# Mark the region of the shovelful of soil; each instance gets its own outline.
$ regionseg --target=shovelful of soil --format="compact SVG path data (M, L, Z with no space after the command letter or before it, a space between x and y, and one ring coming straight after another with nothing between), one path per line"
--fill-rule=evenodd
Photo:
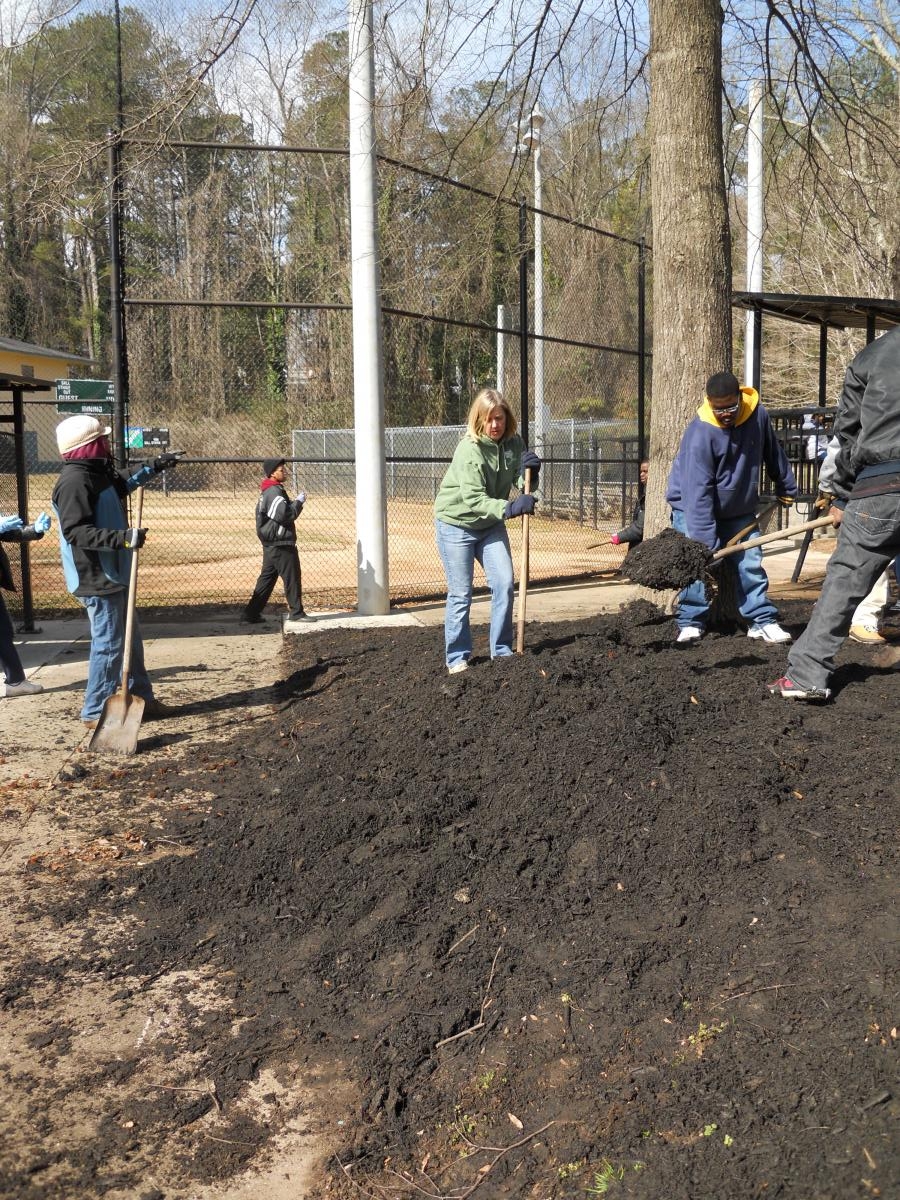
M704 543L687 537L673 529L667 529L659 534L642 542L630 551L621 567L621 573L633 583L656 590L675 589L680 590L707 574L713 562L712 553Z

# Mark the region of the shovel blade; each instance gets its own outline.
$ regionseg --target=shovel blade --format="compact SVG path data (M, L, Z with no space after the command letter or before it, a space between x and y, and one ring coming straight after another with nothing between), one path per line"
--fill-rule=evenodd
M107 699L87 749L93 751L129 755L135 753L145 704L143 698L125 692L118 692Z

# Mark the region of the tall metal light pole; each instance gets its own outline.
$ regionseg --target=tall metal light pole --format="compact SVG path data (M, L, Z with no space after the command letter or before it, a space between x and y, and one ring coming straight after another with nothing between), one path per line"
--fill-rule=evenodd
M380 256L377 219L376 154L374 120L374 49L372 0L349 0L349 152L354 412L355 434L358 613L365 615L383 615L389 611L386 489L384 447L384 381L381 312Z
M544 347L543 343L544 321L543 281L542 218L541 131L546 119L536 104L531 114L528 126L522 137L522 146L532 154L534 165L534 305L534 446L539 452L543 451L545 438L544 373ZM523 403L527 403L527 398L523 398Z
M763 287L763 236L764 232L763 171L763 135L764 107L762 82L754 81L750 85L748 97L747 201L746 287L749 292L760 293ZM755 361L758 353L755 343L757 325L755 310L749 309L746 316L744 383L752 386L755 382Z

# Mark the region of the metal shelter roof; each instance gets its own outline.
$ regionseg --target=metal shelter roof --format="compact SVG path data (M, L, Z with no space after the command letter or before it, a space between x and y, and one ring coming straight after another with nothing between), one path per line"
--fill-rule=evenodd
M860 328L873 331L890 329L900 324L900 301L891 299L749 292L733 292L733 307L762 313L793 322L839 329Z

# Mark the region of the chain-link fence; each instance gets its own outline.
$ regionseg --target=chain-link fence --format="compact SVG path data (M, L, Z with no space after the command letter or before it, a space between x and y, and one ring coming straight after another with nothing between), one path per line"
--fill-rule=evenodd
M123 144L121 301L125 329L120 351L129 429L164 428L185 458L168 480L156 482L147 497L148 540L141 567L142 604L245 604L261 560L252 520L262 457L290 454L294 482L310 495L299 528L305 592L311 606L354 605L357 566L347 157L346 152L196 143L142 144ZM381 159L379 178L390 592L394 600L441 593L445 587L432 533L432 499L463 429L470 401L481 385L501 386L529 439L545 459L539 515L531 524L531 571L534 579L573 577L617 565L621 552L595 546L631 517L644 438L643 245L391 159ZM27 401L26 434L31 514L47 506L58 466L53 430L58 417L53 403ZM36 612L66 606L54 534L31 547ZM534 220L542 220L542 260L534 262ZM0 505L7 502L0 473Z
M261 475L259 458L200 459L189 456L146 488L143 523L151 530L141 557L139 596L143 607L195 606L243 606L250 596L262 558L255 532L254 511ZM599 423L571 425L554 432L542 477L540 513L531 522L531 578L536 580L577 576L616 565L621 554L613 548L589 548L627 521L636 498L635 442L625 427L613 429ZM289 457L289 489L306 491L309 497L298 526L305 597L312 608L354 606L356 590L356 501L352 430L295 431ZM394 601L441 594L445 584L433 537L432 501L464 427L388 429L386 439L390 591ZM29 520L49 507L59 468L54 429L61 418L53 401L27 400L25 446ZM56 528L47 537L28 546L34 612L39 615L77 609L77 603L64 589ZM0 513L16 512L18 507L11 438L0 435ZM21 585L20 547L9 545L17 585ZM21 590L6 597L16 619L22 614ZM156 453L150 448L131 459L130 470ZM510 530L518 563L519 522L512 522ZM577 456L567 453L575 439ZM552 457L556 445L566 454ZM428 454L420 454L426 439Z

